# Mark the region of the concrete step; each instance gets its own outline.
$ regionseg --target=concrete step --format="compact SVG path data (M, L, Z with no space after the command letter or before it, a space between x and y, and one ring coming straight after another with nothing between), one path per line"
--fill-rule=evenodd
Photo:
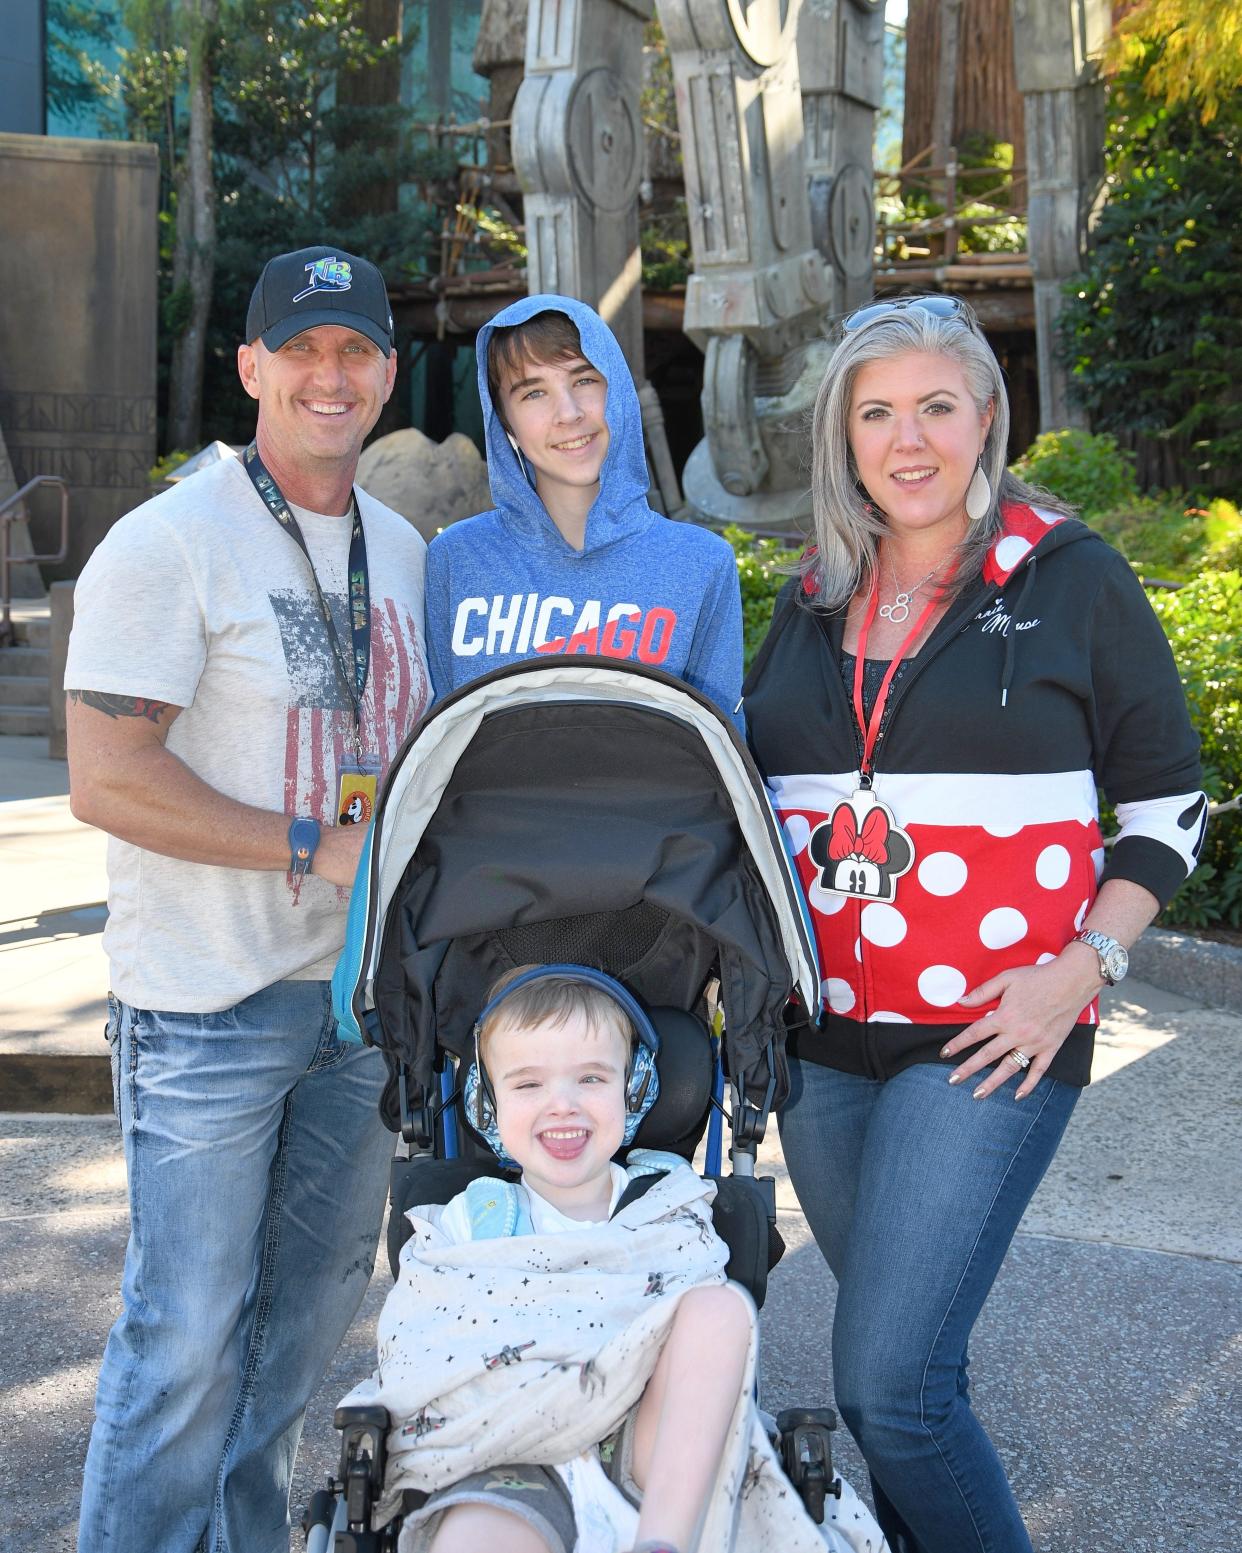
M5 1096L5 1107L15 1112L49 1112L93 1115L111 1112L113 1108L111 1064L109 1056L64 1054L49 1058L36 1055L0 1053L0 1090Z
M49 648L51 640L51 631L50 618L42 614L21 615L15 606L13 621L15 643L20 646Z
M27 675L9 674L7 663L0 656L0 706L11 708L37 707L46 710L48 706L48 679Z
M24 646L0 647L0 676L27 676L41 678L46 682L50 667L50 649L46 647Z
M22 735L47 736L50 732L50 712L47 707L11 706L0 704L0 735Z

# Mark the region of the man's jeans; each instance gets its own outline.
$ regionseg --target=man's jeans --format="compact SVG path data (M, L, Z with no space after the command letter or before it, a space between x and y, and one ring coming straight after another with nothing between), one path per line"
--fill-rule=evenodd
M289 1484L305 1408L363 1298L373 1267L393 1141L378 1119L377 1104L387 1074L379 1052L339 1042L325 981L277 982L227 1011L204 1015L143 1011L114 1003L109 1023L117 1107L125 1145L131 1224L122 1291L124 1311L109 1335L98 1385L95 1422L87 1458L78 1547L81 1553L195 1553L287 1553Z
M799 1202L839 1285L832 1344L834 1386L838 1405L870 1468L879 1520L894 1553L1030 1553L1030 1541L995 1449L969 1406L966 1350L970 1333L999 1269L1022 1214L1051 1160L1080 1091L1047 1076L1022 1103L1013 1099L1016 1082L977 1102L970 1093L975 1084L948 1085L949 1065L914 1065L883 1083L791 1059L791 1095L779 1121L784 1154Z

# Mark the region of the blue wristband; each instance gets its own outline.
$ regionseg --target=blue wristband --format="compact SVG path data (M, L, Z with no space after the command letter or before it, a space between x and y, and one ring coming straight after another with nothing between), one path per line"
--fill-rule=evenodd
M290 870L297 881L310 873L314 856L320 840L321 830L319 822L310 817L295 817L290 824L288 831L288 840L290 848Z

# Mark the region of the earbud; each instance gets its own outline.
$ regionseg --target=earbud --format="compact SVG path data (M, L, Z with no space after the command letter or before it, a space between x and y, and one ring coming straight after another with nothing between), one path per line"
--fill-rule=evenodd
M532 489L536 489L536 482L532 471L516 439L512 433L506 430L506 436L517 458L521 472Z

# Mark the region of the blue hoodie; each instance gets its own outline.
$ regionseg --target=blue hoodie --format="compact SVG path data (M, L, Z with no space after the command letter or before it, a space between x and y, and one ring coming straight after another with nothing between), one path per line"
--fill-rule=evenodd
M436 696L442 696L493 669L541 653L587 653L637 661L680 677L712 699L741 726L742 627L737 565L729 544L708 530L664 518L647 504L648 479L639 401L627 363L611 331L589 306L559 295L537 295L512 304L479 331L476 345L493 510L452 525L434 538L427 556L426 613L429 660ZM486 367L492 329L516 325L544 311L562 311L578 326L583 354L607 380L608 449L601 469L600 492L588 514L581 553L565 541L528 480L492 404Z

